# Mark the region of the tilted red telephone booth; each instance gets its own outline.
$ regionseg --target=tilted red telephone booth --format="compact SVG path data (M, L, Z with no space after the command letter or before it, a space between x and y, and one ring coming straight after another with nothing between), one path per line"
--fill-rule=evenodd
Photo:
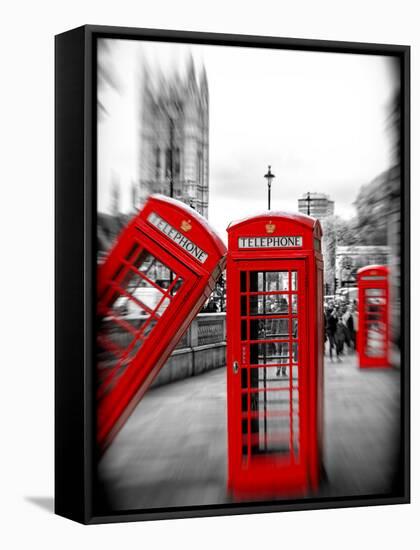
M323 262L321 248L321 227L318 221L308 216L284 213L267 212L261 215L233 223L228 228L227 293L227 374L228 396L228 485L236 496L302 494L318 488L322 446L323 390Z
M159 195L154 195L149 198L141 212L124 229L103 264L99 267L97 280L98 314L97 376L98 380L97 397L98 401L97 436L99 447L103 450L110 442L148 388L181 337L210 294L224 268L226 248L221 240L212 230L205 219L193 210L178 201Z
M390 367L389 355L389 270L386 266L376 265L371 265L358 270L357 274L358 296L358 311L359 317L357 337L357 347L360 367Z

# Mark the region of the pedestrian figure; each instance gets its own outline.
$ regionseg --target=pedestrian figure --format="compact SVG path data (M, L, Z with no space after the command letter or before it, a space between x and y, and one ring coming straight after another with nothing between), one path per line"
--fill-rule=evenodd
M355 351L355 323L353 311L353 307L349 305L348 312L348 316L346 321L346 325L348 333L351 346Z
M343 353L344 348L344 344L346 340L346 328L344 323L342 317L339 317L336 328L335 337L335 342L337 358L338 361L341 361L341 357L340 357Z
M337 325L337 317L336 310L330 306L326 311L326 333L329 344L329 353L331 361L333 360L333 350L335 347L335 336Z
M283 353L288 348L287 344L281 343L272 343L275 362L282 363L287 363L290 358L284 356ZM271 332L271 338L287 338L289 334L281 334L281 328L283 325L283 320L279 319L272 319L271 324L272 329ZM288 301L281 295L278 302L273 304L271 313L278 314L283 314L288 313ZM287 376L287 366L282 367L278 366L276 370L276 376Z
M357 344L357 340L358 322L358 304L356 300L354 300L353 307L353 317L354 337L354 347L356 351Z
M353 321L350 306L343 308L343 312L341 316L344 324L345 330L345 342L348 348L352 348L352 339Z

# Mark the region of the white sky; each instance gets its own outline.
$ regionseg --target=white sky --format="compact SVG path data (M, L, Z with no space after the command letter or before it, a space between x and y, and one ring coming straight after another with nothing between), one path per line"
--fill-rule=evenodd
M209 220L222 237L229 222L266 209L267 201L266 183L263 177L269 163L276 177L272 186L272 209L297 211L297 198L307 191L328 193L335 202L335 213L348 219L354 214L353 202L361 185L370 181L391 165L391 135L386 122L390 101L398 82L391 60L383 56L370 56L211 46L181 45L120 40L111 40L112 54L107 62L120 84L120 93L107 86L98 95L109 113L98 125L98 206L100 211L108 211L110 206L110 184L115 173L123 189L123 208L128 208L131 182L138 180L139 128L139 114L142 66L145 59L151 68L161 69L165 75L178 69L183 74L189 54L193 55L198 71L204 65L207 71L210 101L210 133Z

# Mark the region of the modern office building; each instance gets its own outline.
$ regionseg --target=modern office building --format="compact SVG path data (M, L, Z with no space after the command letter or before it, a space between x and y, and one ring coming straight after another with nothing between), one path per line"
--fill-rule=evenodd
M298 199L298 209L299 213L306 214L321 220L334 214L334 201L331 200L328 195L316 192L307 192Z

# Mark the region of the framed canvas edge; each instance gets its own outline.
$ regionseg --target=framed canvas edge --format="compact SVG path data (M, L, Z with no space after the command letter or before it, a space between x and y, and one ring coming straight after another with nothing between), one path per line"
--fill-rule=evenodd
M66 327L83 319L84 334L82 375L84 386L71 388L82 396L83 424L83 442L78 454L83 454L83 477L81 481L73 471L66 483L77 486L82 495L80 506L68 511L56 506L56 513L85 524L199 517L368 506L395 504L406 504L410 502L410 328L410 52L410 46L404 45L361 43L311 39L301 39L138 28L86 25L56 36L56 45L65 35L83 36L83 157L82 161L83 169L83 220L75 216L74 223L83 222L83 310L72 317L67 315ZM96 95L94 91L96 80L96 63L94 58L97 38L112 38L182 42L200 44L269 48L395 56L401 59L401 106L403 123L401 127L401 264L403 268L401 290L402 324L402 361L405 366L401 371L401 453L403 465L401 469L403 492L397 495L365 495L358 497L317 498L284 502L259 502L149 510L139 510L115 512L104 515L95 512L93 502L93 490L96 460L94 449L95 423L94 419L95 405L92 397L94 354L93 339L94 335L95 241L96 215L96 163L93 157L96 141ZM57 266L63 259L63 252L57 250L57 236L72 233L56 217L56 277ZM56 194L59 186L66 183L58 174L57 144L62 138L56 127ZM56 408L56 445L68 436L58 433L63 419L58 417ZM56 356L56 402L63 389L57 393L57 389L62 383ZM56 288L56 343L57 339L57 328L64 316L57 306L58 297Z
M86 336L84 315L85 309L85 278L87 274L84 255L85 251L86 222L91 216L86 216L85 183L86 170L84 165L85 153L85 66L84 29L80 28L55 38L55 428L55 513L82 523L87 520L85 490L87 485L85 458L87 450L86 439L86 372L85 349Z
M204 517L219 517L224 516L299 511L312 511L343 508L409 504L409 497L366 496L362 498L355 497L353 501L351 497L345 497L333 499L318 499L302 501L274 502L246 503L242 504L187 507L174 508L169 510L163 509L140 511L136 510L104 515L92 515L86 523L90 525L118 522L148 521L176 519L190 519Z
M402 470L404 474L404 493L410 501L411 451L411 443L410 439L411 427L411 419L410 415L411 397L410 393L411 389L411 347L410 337L411 315L411 282L410 278L411 266L410 252L411 248L410 215L410 207L411 157L411 144L410 140L411 124L410 114L411 110L411 97L410 93L411 75L410 63L411 59L411 48L407 46L401 54L401 106L403 123L400 128L401 150L401 164L402 168L401 181L401 264L402 268L401 305L402 321L401 325L402 337L402 362L405 368L401 370L401 409L401 432L402 436L401 447L403 462Z

